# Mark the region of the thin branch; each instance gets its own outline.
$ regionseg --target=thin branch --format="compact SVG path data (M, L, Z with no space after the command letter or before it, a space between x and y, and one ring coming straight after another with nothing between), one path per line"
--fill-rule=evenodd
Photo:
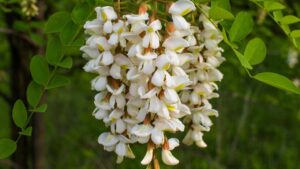
M13 30L11 29L4 28L0 28L0 33L6 34L7 35L11 35L19 37L24 40L31 44L31 45L35 47L39 47L39 45L34 42L31 38L24 34Z

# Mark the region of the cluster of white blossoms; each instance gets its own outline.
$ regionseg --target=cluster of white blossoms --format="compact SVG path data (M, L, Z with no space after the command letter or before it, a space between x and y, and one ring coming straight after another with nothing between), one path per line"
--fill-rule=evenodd
M22 11L25 15L29 17L33 17L38 15L38 11L37 0L22 0L21 3Z
M98 92L94 101L96 108L93 114L95 118L103 121L110 131L102 133L98 139L99 144L103 145L105 150L114 152L118 155L117 162L122 162L124 157L135 158L130 146L135 143L148 144L147 152L141 163L145 165L149 165L156 160L155 150L161 148L163 162L168 165L175 165L180 162L170 152L179 145L179 140L175 138L168 138L166 133L184 132L185 126L189 129L184 141L187 145L195 142L200 147L206 146L202 138L203 131L208 131L212 123L208 116L217 115L217 111L213 109L208 100L218 96L215 82L221 80L223 75L217 68L225 59L221 56L222 48L217 46L222 40L221 34L205 16L201 15L196 21L197 27L188 22L186 16L190 14L197 9L191 0L180 0L171 4L167 11L172 18L172 22L162 23L155 15L149 16L146 4L141 5L138 14L131 14L120 16L109 6L96 8L97 18L86 23L84 27L89 36L85 44L80 50L84 52L83 57L89 61L84 67L85 72L94 73L98 76L91 81L92 89ZM209 7L203 6L208 11Z

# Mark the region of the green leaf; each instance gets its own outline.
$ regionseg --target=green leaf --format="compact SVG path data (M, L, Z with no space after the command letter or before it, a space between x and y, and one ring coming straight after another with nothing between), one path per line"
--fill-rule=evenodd
M264 73L260 73L254 76L253 78L257 80L275 87L281 89L298 94L300 94L300 89L295 86L292 81L291 81L286 77L282 75L270 72L262 72Z
M72 17L73 21L77 24L81 24L85 23L88 18L90 14L89 10L90 11L91 11L89 7L89 4L87 3L78 3L72 11Z
M58 88L69 84L70 82L70 81L67 77L60 75L55 75L51 81L50 82L48 86L47 85L47 89L49 89Z
M17 126L21 128L24 128L26 124L27 120L27 112L26 108L24 104L21 100L17 100L14 105L12 113L13 120L16 125Z
M228 20L232 20L234 19L234 15L230 12L225 9L221 8L217 6L213 7L212 7L209 12L209 15L212 19L217 20L222 20L220 19Z
M43 104L37 108L34 112L43 113L47 111L48 105L47 104Z
M287 24L285 25L292 24L300 22L300 18L297 17L292 15L289 15L285 16L278 21L282 24Z
M58 66L62 67L63 68L69 69L72 68L73 62L73 61L72 57L67 57L63 60L61 60L63 61L59 63Z
M34 107L36 107L40 101L41 98L43 94L43 87L36 83L36 82L33 81L28 85L27 90L27 100L30 105Z
M238 58L243 67L248 69L252 69L252 67L243 54L242 54L238 51L234 49L233 50L235 54Z
M259 38L255 38L248 42L247 47L246 46L244 57L245 55L245 57L251 65L255 65L261 63L265 58L267 53L266 46L264 42L264 41Z
M38 55L36 56L35 56L31 59L30 68L31 73L33 80L39 84L46 86L50 75L49 70L48 64L47 63L44 57Z
M28 23L27 23L23 21L15 21L13 24L13 29L17 30L18 31L25 32L29 32L30 31L30 27L29 27Z
M242 40L252 31L254 24L253 20L250 14L246 12L242 12L238 13L231 28L229 32L229 34L231 41L236 42L238 42Z
M283 12L279 10L277 11L272 12L274 16L274 20L277 22L279 22L284 16L283 17ZM280 24L280 26L285 33L286 34L290 34L291 31L289 25Z
M30 35L30 37L34 43L40 46L43 46L44 44L45 39L44 41L44 39L40 34L31 32Z
M46 58L48 63L52 65L57 65L61 61L63 54L63 47L60 38L57 36L50 36L48 42L46 52Z
M31 136L32 134L32 127L31 126L25 129L22 129L22 131L18 133L25 136Z
M16 142L10 139L6 139L7 138L3 139L0 139L0 159L4 159L12 155L16 150L17 146Z
M74 23L72 22L74 21L71 21L67 23L64 27L60 34L60 38L61 40L64 45L68 45L72 43L73 39L74 41L75 39L81 28L82 27L80 27Z
M300 30L295 30L291 32L290 35L292 38L300 38Z
M268 11L270 12L271 11L281 10L286 8L284 5L279 2L271 1L265 1L264 4L264 8Z
M45 32L48 33L56 33L61 31L66 24L70 19L71 17L70 18L70 13L66 12L58 12L54 14L48 19L48 21L45 26Z
M211 6L212 8L217 6L227 10L227 11L231 11L231 7L230 2L229 0L211 0Z

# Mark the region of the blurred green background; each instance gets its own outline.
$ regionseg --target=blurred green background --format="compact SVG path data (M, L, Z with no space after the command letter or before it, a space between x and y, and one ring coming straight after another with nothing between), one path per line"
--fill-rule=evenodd
M275 89L249 78L245 71L241 67L237 59L225 45L225 51L224 55L227 60L220 68L224 74L224 79L219 85L220 98L213 100L213 105L219 112L220 116L214 119L214 125L209 133L205 134L204 138L209 146L205 149L201 149L194 146L189 147L182 145L174 151L181 163L174 167L161 166L162 169L172 168L179 169L300 169L300 97L296 95ZM70 53L75 60L73 69L65 73L70 77L72 82L69 86L51 91L46 98L49 108L47 112L43 114L45 131L44 138L45 158L46 169L131 169L146 168L140 164L147 147L138 145L133 147L136 157L135 161L126 159L121 165L115 164L116 158L115 154L106 152L96 141L101 132L106 130L102 122L96 120L92 117L94 92L90 88L90 80L94 77L82 71L82 66L84 62L78 49L73 49ZM261 24L257 24L250 38L257 36L264 39L268 48L268 56L264 63L256 67L256 72L271 71L283 74L292 79L300 79L300 64L295 64L294 67L289 66L288 61L292 56L291 50L294 50L296 60L298 51L292 48L292 45L273 20L266 16ZM10 61L9 43L5 34L0 33L0 90L9 93L9 85ZM0 138L10 136L10 105L0 96ZM261 10L247 0L231 1L234 13L241 10L250 11L256 20L262 15ZM60 1L45 1L47 9L47 15L60 10L71 10L77 1L65 0ZM286 0L285 4L289 7L285 12L300 16L300 1ZM0 169L9 169L9 160L0 160ZM5 27L5 12L0 12L0 27ZM44 43L43 38L40 43Z

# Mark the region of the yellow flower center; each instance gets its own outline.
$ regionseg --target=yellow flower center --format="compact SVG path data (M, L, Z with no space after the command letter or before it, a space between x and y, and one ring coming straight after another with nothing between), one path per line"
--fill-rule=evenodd
M103 11L101 12L102 18L105 22L107 20L107 16L105 12Z
M167 105L167 109L171 111L175 111L176 110L175 106L169 105Z
M118 29L117 33L120 34L124 31L123 28L119 28L121 29Z
M170 68L170 64L167 64L163 66L163 70L168 70Z
M183 89L185 86L185 84L182 84L178 85L176 88L175 86L175 90L178 90L176 91Z
M147 30L147 32L151 33L155 31L154 30L152 27L148 27Z
M121 68L124 69L128 69L128 66L126 65L122 65Z
M186 9L179 15L184 16L187 14L192 10L188 8L189 9Z
M174 49L174 50L178 52L179 51L185 48L183 47L185 46L179 46Z
M102 45L98 45L98 49L101 53L102 51L103 53L104 49Z

